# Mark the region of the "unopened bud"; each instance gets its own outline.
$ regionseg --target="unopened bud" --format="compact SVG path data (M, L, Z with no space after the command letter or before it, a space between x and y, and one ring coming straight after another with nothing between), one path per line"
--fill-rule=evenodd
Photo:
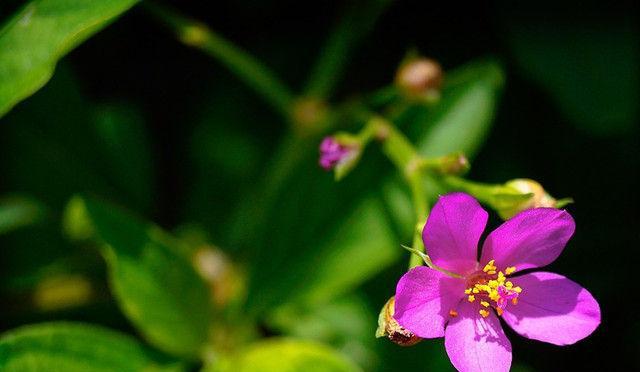
M496 200L496 208L503 219L507 219L522 211L529 209L545 207L550 208L560 208L571 202L571 199L565 199L557 200L546 192L540 183L530 179L515 179L505 183L505 187L509 190L509 194L499 194L495 196Z
M440 172L447 175L458 175L466 173L469 170L470 166L469 162L465 155L461 153L454 154L448 155L441 158Z
M395 83L402 91L411 96L419 96L431 93L438 92L442 84L443 78L443 71L439 64L434 60L426 58L415 58L401 64L396 74Z
M401 346L411 346L421 341L422 339L406 329L399 325L397 321L393 318L395 311L395 297L391 297L384 306L379 314L378 323L378 328L376 332L376 337L380 338L386 336L393 342Z
M361 150L361 146L356 139L345 134L326 137L321 143L319 149L320 150L319 165L327 171L335 169L336 179L340 179L350 171L357 163L360 157Z
M303 134L317 133L324 129L324 122L326 121L328 113L328 108L326 102L315 98L305 97L297 100L293 106L292 117L296 130Z

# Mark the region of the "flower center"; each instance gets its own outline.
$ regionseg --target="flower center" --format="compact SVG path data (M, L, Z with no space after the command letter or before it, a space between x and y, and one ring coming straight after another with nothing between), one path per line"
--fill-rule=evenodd
M518 297L522 290L519 286L514 286L512 282L507 280L507 276L515 272L516 267L507 267L504 271L499 271L495 265L494 259L488 262L483 269L467 277L467 286L465 293L469 302L476 302L480 304L479 314L484 317L489 316L489 308L493 307L499 316L502 315L503 311L510 301L515 306L518 301Z

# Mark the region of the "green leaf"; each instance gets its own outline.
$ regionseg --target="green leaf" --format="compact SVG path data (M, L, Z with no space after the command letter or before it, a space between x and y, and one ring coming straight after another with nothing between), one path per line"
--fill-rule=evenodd
M347 293L388 266L400 257L401 253L395 232L391 228L382 202L373 195L369 195L341 214L340 210L335 210L334 220L325 234L316 237L310 233L305 237L308 245L293 253L287 248L288 255L279 266L277 256L274 268L259 268L258 275L268 275L262 283L258 279L254 279L255 290L250 295L248 307L255 311L254 307L288 304L297 304L311 307L325 303L336 297ZM269 273L279 267L287 267L276 275ZM319 204L313 207L323 209L325 205ZM267 265L264 261L260 260L260 265ZM308 222L313 226L313 221L309 218ZM268 250L265 254L265 260L269 255Z
M369 278L400 256L401 252L394 232L389 226L382 202L374 197L369 197L362 200L342 222L340 227L333 235L326 238L315 248L311 259L301 265L300 274L306 273L306 280L300 281L300 285L294 293L290 293L289 301L304 303L310 305L319 305L358 286L364 278ZM302 279L303 275L294 275Z
M8 20L0 30L0 116L2 116L19 102L32 94L44 85L52 75L58 60L75 47L108 24L135 4L139 0L33 0Z
M57 322L24 326L4 334L0 339L0 370L7 372L32 371L60 372L157 371L179 371L184 370L177 363L169 364L167 360L159 355L150 351L134 339L126 335L96 326L77 323Z
M492 61L474 63L463 67L453 72L447 76L447 82L443 90L441 100L433 112L429 115L425 127L429 129L417 141L418 152L426 156L442 156L458 152L464 153L467 157L471 158L477 153L490 129L496 110L500 92L504 82L502 70L498 64Z
M360 370L355 364L344 357L336 351L322 344L292 339L272 339L253 344L247 349L241 352L237 358L231 360L227 365L212 369L212 371L227 372L251 372L255 371L272 372L296 372L300 371L311 372L351 372Z
M6 197L0 198L0 234L2 234L35 223L40 220L44 213L44 207L32 198L21 196L10 196Z
M183 357L196 358L207 340L212 314L210 296L206 285L196 272L188 259L185 248L157 227L140 221L110 205L91 199L84 199L86 214L90 220L97 235L105 245L103 252L109 268L110 283L115 296L124 313L140 331L150 343L169 353Z

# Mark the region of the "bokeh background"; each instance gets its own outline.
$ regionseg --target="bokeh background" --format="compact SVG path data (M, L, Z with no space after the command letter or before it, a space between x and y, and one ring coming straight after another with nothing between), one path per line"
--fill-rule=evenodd
M291 270L286 258L313 255L307 248L324 233L323 224L345 212L340 208L316 213L314 208L337 191L346 201L373 191L375 182L359 170L337 185L315 165L316 148L301 149L312 165L298 171L311 195L285 191L272 204L278 206L279 216L260 228L265 247L281 247L285 239L294 239L297 252L245 253L242 228L231 222L264 173L287 127L281 118L229 71L198 51L178 43L169 31L136 7L68 55L59 64L51 82L0 120L0 195L32 198L44 212L38 223L0 236L0 332L35 321L62 319L87 321L135 333L107 291L104 265L100 257L72 244L62 233L61 216L70 197L78 192L104 197L171 231L197 226L210 240L244 263L259 261L271 269L260 271L266 281L277 275L294 282L301 273ZM399 63L410 49L440 61L445 71L481 57L493 57L503 65L506 79L492 130L472 163L469 179L498 183L518 177L535 178L555 197L572 196L576 202L568 207L577 222L577 231L564 253L548 270L566 275L589 289L600 302L604 321L594 335L575 345L561 348L527 340L507 331L514 347L514 368L522 370L591 370L640 368L638 361L640 323L637 316L637 251L640 247L639 184L640 139L639 132L639 39L637 7L633 2L534 2L438 2L394 1L352 54L334 102L390 84ZM349 2L248 1L172 1L181 12L196 17L259 58L294 88L301 88L332 26ZM403 349L383 339L349 345L343 333L327 337L372 370L451 370L441 340L431 340ZM370 278L357 290L360 313L341 321L355 325L353 332L374 335L377 312L394 291L395 284L406 268L407 255L400 252L392 265ZM91 302L68 307L38 308L31 297L50 274L67 271L89 277L96 293ZM99 144L95 133L106 133L114 122L125 124L128 151ZM382 174L394 170L374 149L367 152L364 167L376 167ZM21 1L4 1L0 6L2 20L22 5ZM263 324L264 335L279 334L279 330ZM396 244L409 244L407 236Z

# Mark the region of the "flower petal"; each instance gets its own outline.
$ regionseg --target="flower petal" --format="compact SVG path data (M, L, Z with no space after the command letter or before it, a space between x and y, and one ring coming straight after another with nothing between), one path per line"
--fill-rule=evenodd
M454 193L441 196L431 212L423 230L423 239L426 249L434 264L438 266L457 273L463 274L476 269L477 263L478 241L486 225L488 214L473 197L463 193Z
M599 305L590 293L578 284L561 275L547 272L535 272L511 279L513 283L523 289L519 296L517 305L508 305L504 312L503 318L515 331L525 337L558 345L565 345L572 344L590 335L599 326L601 317Z
M462 372L471 371L489 371L493 372L508 371L512 360L512 350L510 342L507 338L495 313L491 310L488 317L484 318L479 314L477 304L462 301L458 311L458 317L452 319L448 324L445 331L445 347L450 360L457 370Z
M505 222L491 233L485 241L482 249L481 266L493 259L499 268L505 268L509 266L514 266L519 270L545 266L554 261L560 254L575 230L575 223L570 214L565 211L551 208L537 208L524 211Z
M451 277L433 269L424 266L420 266L412 269L401 278L397 285L395 299L395 311L394 318L403 327L422 338L434 338L444 336L444 325L450 317L449 313L458 303L464 295L465 284L463 280Z

